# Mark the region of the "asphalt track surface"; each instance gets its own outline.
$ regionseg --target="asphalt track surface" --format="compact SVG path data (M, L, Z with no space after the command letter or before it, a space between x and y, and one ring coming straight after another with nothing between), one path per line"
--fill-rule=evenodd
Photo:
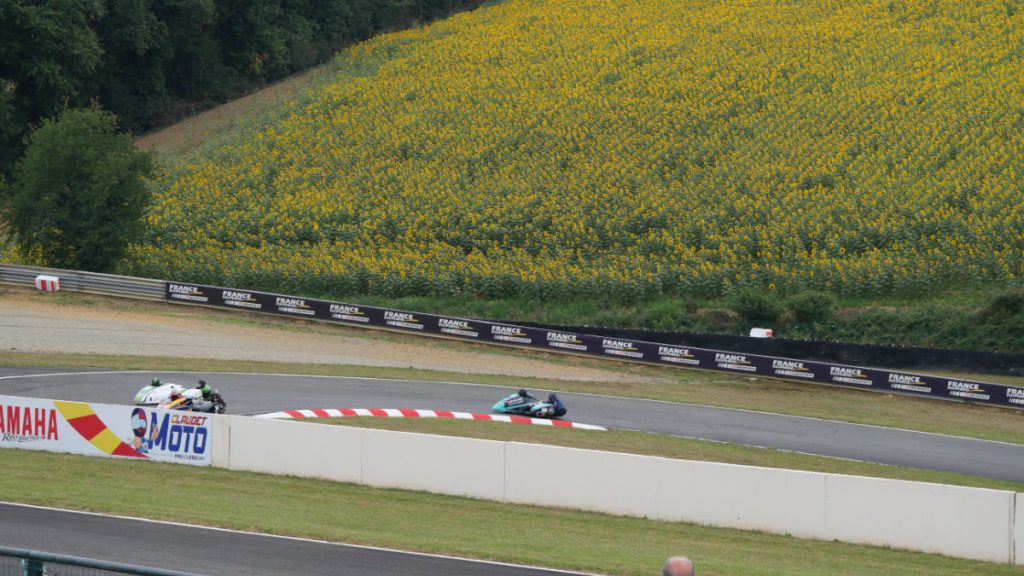
M40 550L50 553L214 576L302 574L308 576L403 576L412 574L424 576L551 576L574 573L403 552L174 524L0 503L0 544L7 547Z
M908 467L945 471L1024 483L1024 445L1006 443L741 410L647 400L569 393L560 393L569 411L566 419L601 426L725 442ZM112 404L129 404L136 391L154 376L190 386L203 377L226 398L229 414L256 414L291 409L330 408L403 408L473 412L484 412L510 389L484 385L355 378L276 375L71 371L0 367L0 394Z

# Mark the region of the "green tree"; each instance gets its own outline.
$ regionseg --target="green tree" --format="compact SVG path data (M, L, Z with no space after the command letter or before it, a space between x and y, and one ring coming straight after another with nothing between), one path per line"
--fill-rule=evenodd
M785 308L791 312L795 320L799 322L810 323L827 321L833 316L836 305L835 297L830 293L818 291L804 291L790 297L784 303Z
M124 254L128 244L142 233L142 218L150 200L150 194L143 179L152 173L152 161L149 154L136 149L129 135L117 132L117 118L95 106L91 108L66 110L57 120L46 120L30 138L25 155L17 164L9 214L10 226L19 245L28 252L40 254L49 266L104 272L113 270Z
M92 79L92 93L98 96L103 108L119 115L121 127L135 133L152 127L168 107L169 95L164 70L173 53L166 24L159 20L152 7L153 0L107 0L105 13L94 26L103 48L103 59Z
M105 12L102 0L0 0L0 90L6 94L0 97L0 108L6 107L4 125L0 130L0 174L9 175L14 162L23 150L22 143L31 126L42 118L55 115L65 106L88 102L87 86L102 58L102 48L92 25Z
M23 127L16 120L17 116L14 101L14 83L0 77L0 182L4 181L6 176L14 165L17 158L17 152L20 148L18 140Z
M169 59L164 63L164 74L168 91L186 111L197 104L202 105L228 98L231 93L231 71L224 66L220 47L216 38L217 7L214 0L163 0L153 3L152 8L155 16L168 32Z
M731 308L749 324L755 324L765 322L775 322L781 313L782 307L776 298L770 294L760 289L751 287L743 287L735 290L728 298Z

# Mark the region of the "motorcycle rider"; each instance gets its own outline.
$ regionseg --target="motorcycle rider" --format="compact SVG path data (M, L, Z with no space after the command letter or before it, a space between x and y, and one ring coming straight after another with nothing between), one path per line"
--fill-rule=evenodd
M212 388L207 384L205 380L199 380L198 384L195 388L200 390L202 393L202 397L204 401L208 401L212 400Z
M170 393L169 398L168 404L173 405L184 398L181 392L177 389L172 389ZM182 404L182 407L190 402L187 398Z
M202 399L205 401L211 401L213 389L207 384L205 380L199 380L197 385L194 388L200 391L202 395ZM170 399L173 401L182 397L182 394L176 390L172 390L170 394ZM159 378L153 378L151 384L153 386L160 386L161 382Z
M529 403L532 401L538 401L539 399L531 394L525 389L520 389L516 396L510 397L506 402L506 406L511 407ZM560 417L566 414L567 410L562 402L555 393L550 393L546 402L552 406L551 413L553 417ZM531 403L530 406L536 405Z
M554 417L559 417L565 415L567 412L567 410L562 402L555 393L550 393L548 397L548 402L554 406Z
M513 395L505 399L506 406L510 407L524 405L528 404L532 400L536 400L536 397L532 396L526 389L520 389L516 395Z
M198 404L200 411L209 412L224 413L226 408L226 404L221 396L207 384L205 380L199 380L198 384L195 388L201 391L202 395L202 404Z
M210 412L223 413L226 405L221 398L217 397L215 404L214 392L204 381L200 381L201 384L192 389L202 391L202 398L194 398L187 396L177 389L171 391L169 400L166 406L174 409L195 411L202 412Z

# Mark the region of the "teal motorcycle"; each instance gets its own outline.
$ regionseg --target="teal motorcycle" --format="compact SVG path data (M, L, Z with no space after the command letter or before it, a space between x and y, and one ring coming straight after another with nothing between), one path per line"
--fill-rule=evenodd
M515 393L507 396L495 403L491 410L497 413L540 418L559 418L567 413L564 403L553 393L549 394L547 400L543 400L531 394L524 388Z

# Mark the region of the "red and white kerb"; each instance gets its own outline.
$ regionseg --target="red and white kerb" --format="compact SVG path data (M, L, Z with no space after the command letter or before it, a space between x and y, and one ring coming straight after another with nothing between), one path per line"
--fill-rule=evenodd
M487 414L415 409L345 408L332 408L330 409L315 409L289 410L254 416L258 418L290 419L328 418L362 416L400 418L447 418L465 420L475 420L538 425L604 431L603 427L560 420L554 420L502 414Z

